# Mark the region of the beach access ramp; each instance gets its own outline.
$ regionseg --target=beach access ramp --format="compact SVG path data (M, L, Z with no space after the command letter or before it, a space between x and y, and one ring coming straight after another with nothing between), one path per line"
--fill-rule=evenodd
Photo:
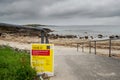
M108 57L100 56L92 54L83 53L81 52L77 52L75 48L58 47L55 47L55 76L50 80L120 80L120 59L116 59Z

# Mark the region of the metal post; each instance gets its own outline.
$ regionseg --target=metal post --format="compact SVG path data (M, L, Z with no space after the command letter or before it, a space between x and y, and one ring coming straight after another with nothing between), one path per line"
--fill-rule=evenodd
M95 54L96 56L96 41L94 41L94 46Z
M41 41L42 45L44 42L44 38L45 34L44 31L41 31Z
M89 53L91 53L91 41L89 41Z
M49 43L47 32L45 37L46 39L46 43Z
M109 39L109 57L111 57L111 39Z

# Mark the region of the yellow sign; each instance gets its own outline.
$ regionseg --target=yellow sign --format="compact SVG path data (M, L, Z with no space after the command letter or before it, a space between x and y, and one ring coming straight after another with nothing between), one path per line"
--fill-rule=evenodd
M31 57L31 67L32 65L33 69L34 67L37 72L37 74L40 74L45 73L49 75L47 76L53 76L54 74L54 45L52 44L32 44Z

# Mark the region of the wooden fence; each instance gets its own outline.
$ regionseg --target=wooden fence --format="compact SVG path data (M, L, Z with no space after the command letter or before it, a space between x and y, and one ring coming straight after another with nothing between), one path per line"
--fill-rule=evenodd
M94 53L96 56L97 52L96 54L97 48L96 47L97 43L96 45L97 42L108 41L109 42L108 47L109 45L109 57L111 57L112 56L111 51L112 44L112 40L119 40L117 39L99 39L95 40L88 40L90 41L85 42L77 43L77 51L79 51L79 47L81 44L82 48L82 52L84 52L85 45L84 47L85 43L89 42L87 43L89 43L89 53L91 53L91 47L92 49L91 44L92 43L94 43L94 48L93 46L94 50Z

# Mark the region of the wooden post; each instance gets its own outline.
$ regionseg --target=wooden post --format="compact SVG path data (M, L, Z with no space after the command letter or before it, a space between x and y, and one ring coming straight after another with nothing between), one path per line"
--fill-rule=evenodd
M84 52L84 41L82 44L82 52Z
M111 39L109 39L109 57L111 57Z
M79 43L77 43L77 53L79 49Z
M89 53L91 53L91 41L89 41Z
M94 41L94 46L95 54L96 56L96 41Z

